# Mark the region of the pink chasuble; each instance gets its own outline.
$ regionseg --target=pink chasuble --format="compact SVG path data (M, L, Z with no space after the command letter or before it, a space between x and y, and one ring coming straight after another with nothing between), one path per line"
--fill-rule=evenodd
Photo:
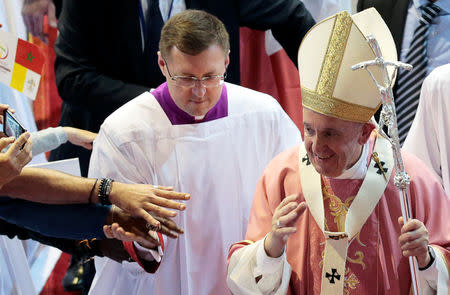
M393 183L394 171L383 195L359 233L349 245L344 284L344 294L409 294L411 282L407 257L403 257L398 244L400 229L397 220L401 213L397 189ZM246 236L246 240L256 241L261 239L270 231L272 215L277 206L285 196L296 194L300 201L304 201L300 180L298 162L299 146L284 152L271 161L257 185ZM430 244L439 247L439 255L443 255L450 266L450 225L449 220L450 202L439 183L425 165L411 154L402 153L406 169L411 178L410 190L412 216L424 222L429 232ZM289 239L287 245L287 259L292 269L288 294L320 294L323 257L325 244L323 235L308 208L296 223L297 231ZM332 231L343 231L347 211L362 184L362 180L330 179L322 178L326 228ZM371 155L375 138L375 132L370 140L369 158ZM236 243L231 249L231 253L244 245Z

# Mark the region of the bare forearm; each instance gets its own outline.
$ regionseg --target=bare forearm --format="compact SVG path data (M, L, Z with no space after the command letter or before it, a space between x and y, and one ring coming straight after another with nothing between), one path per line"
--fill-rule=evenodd
M36 202L52 204L64 204L89 203L89 196L96 179L88 179L74 176L53 170L38 168L24 168L20 175L4 186L0 190L0 194L32 201ZM91 201L97 201L94 196ZM96 190L92 193L95 197Z

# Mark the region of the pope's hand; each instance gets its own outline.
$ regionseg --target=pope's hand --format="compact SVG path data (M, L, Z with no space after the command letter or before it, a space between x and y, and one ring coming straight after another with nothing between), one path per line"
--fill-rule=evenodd
M419 269L427 266L431 258L428 251L429 239L428 235L428 231L424 224L420 221L416 219L410 219L405 225L404 222L403 217L399 217L398 221L401 226L402 224L401 233L398 239L399 244L402 251L403 256L407 257L411 256L415 256L417 258Z
M277 207L273 215L271 229L264 242L264 248L268 256L273 257L278 257L283 254L284 248L290 235L296 232L295 224L306 208L305 202L301 202L300 204L296 201L297 197L296 195L292 195L285 198Z

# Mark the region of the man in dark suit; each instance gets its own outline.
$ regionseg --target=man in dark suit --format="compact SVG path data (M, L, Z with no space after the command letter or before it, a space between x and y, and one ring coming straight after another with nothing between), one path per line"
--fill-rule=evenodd
M435 68L450 62L450 33L448 29L450 22L450 2L445 0L359 0L357 6L358 11L371 7L375 7L384 19L392 33L396 46L399 60L412 64L414 68L409 72L400 70L394 89L399 130L399 135L401 143L405 139L416 112L419 99L420 88L425 77Z
M358 12L368 8L372 7L376 8L386 23L390 30L393 36L396 46L398 55L400 56L402 42L405 25L406 18L410 0L359 0L357 4L357 10Z
M57 56L55 70L59 93L63 100L60 125L77 127L96 132L106 117L128 101L153 87L160 85L164 80L157 65L157 44L160 39L148 41L156 46L142 46L141 25L139 14L140 0L130 1L106 1L64 0L59 22L59 35L55 48ZM272 29L274 35L294 62L301 39L313 24L314 20L301 2L296 0L253 0L231 1L185 0L185 8L205 10L215 15L223 21L230 35L231 50L230 57L232 61L227 70L227 81L239 84L240 80L239 65L239 26L245 26L261 30ZM60 159L79 156L83 175L87 174L90 153L67 143L52 153L51 159ZM150 52L149 47L155 48Z

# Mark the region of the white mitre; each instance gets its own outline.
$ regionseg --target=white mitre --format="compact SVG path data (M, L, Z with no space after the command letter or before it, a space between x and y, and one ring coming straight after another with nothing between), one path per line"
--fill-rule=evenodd
M375 8L370 8L352 16L346 11L338 13L318 23L310 29L301 43L298 54L298 63L302 94L302 103L304 107L325 115L349 121L367 123L381 104L380 93L373 81L367 73L359 71L352 71L351 66L361 62L375 59L376 55L365 39L372 34L378 42L383 56L386 60L397 61L397 53L393 38L387 26ZM377 81L382 81L381 70L377 67L370 67ZM393 69L388 73L392 75Z

